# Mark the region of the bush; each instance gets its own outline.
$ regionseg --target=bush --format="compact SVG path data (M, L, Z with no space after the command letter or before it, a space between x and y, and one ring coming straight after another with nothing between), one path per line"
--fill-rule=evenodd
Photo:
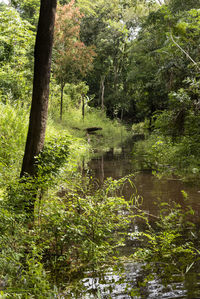
M21 298L49 298L59 290L59 288L63 289L67 286L67 294L73 293L74 288L73 283L78 279L79 281L88 270L88 275L103 275L109 266L118 264L116 247L123 246L124 234L118 231L125 231L130 221L128 214L122 211L129 211L130 207L126 200L122 197L116 195L117 190L130 178L125 178L118 180L107 179L102 188L96 188L96 182L91 184L91 178L82 179L77 177L73 182L66 181L65 189L58 193L50 192L43 194L43 197L39 198L35 209L35 220L34 224L27 223L26 215L21 211L16 212L7 200L0 202L1 213L0 224L1 239L0 254L0 273L2 281L5 283L3 297L6 293L7 298L14 296ZM12 198L17 204L18 196L16 187L12 194ZM80 284L79 295L83 291ZM19 183L19 187L23 189L22 183Z
M189 111L187 116L185 118L184 135L180 136L173 135L174 129L173 130L172 114L166 111L159 115L155 121L155 131L144 141L140 141L134 145L133 152L133 156L136 161L137 168L150 169L160 173L160 175L165 174L169 175L174 174L179 176L186 180L197 181L200 176L200 149L199 145L200 143L199 132L200 119L199 114Z

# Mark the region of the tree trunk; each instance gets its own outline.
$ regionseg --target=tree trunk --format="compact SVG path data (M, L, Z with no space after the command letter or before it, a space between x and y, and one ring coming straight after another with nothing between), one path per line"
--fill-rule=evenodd
M82 103L82 117L84 121L85 113L85 104L84 95L81 95Z
M121 117L120 118L122 122L123 120L123 112L124 112L122 107L121 112Z
M105 85L105 76L102 76L101 79L101 107L103 111L104 109L104 99Z
M37 156L42 149L44 144L46 126L48 109L49 89L50 74L53 39L54 28L56 8L57 4L57 0L41 0L40 13L37 33L35 46L34 59L34 76L33 85L32 102L29 122L29 126L27 138L21 173L21 178L26 173L32 176L35 175L36 170L34 165L35 161L35 156Z

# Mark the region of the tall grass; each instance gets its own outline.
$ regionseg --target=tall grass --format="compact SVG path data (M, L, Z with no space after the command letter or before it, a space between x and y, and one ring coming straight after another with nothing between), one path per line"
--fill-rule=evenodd
M91 144L94 149L100 149L104 150L113 147L117 147L124 143L124 142L128 137L130 133L127 130L125 126L120 121L116 119L112 120L106 117L106 113L102 110L91 108L86 112L84 119L83 119L80 107L76 109L69 108L67 112L64 114L62 124L64 128L65 128L73 135L84 138ZM93 134L88 137L86 128L95 127L102 129L97 131Z
M6 104L0 103L0 116L1 114L0 121L0 184L4 183L13 179L20 170L24 149L26 136L27 132L28 116L28 110L22 109L21 105L12 105L8 103Z
M69 136L67 137L71 142L68 169L75 169L80 162L83 156L88 156L89 150L87 149L92 148L95 150L103 150L120 146L128 136L128 133L125 127L118 120L111 120L107 118L105 112L95 109L90 109L86 111L85 118L83 119L80 108L73 108L75 107L67 109L69 110L63 115L63 121L61 122L50 117L49 116L46 134L46 141L54 137L58 137ZM13 105L8 102L6 104L0 103L0 184L1 188L19 177L24 151L28 126L29 114L29 108L18 104ZM95 127L102 128L93 135L88 135L86 129L90 127Z

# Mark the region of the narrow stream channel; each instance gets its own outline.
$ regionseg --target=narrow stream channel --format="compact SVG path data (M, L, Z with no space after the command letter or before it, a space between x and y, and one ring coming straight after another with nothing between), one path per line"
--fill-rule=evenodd
M171 179L159 179L153 175L152 175L151 171L147 171L135 172L134 167L134 163L131 158L131 153L124 152L116 153L112 150L99 157L94 158L90 161L89 166L91 173L99 182L103 182L106 178L111 177L115 179L118 179L129 174L134 174L135 178L133 181L137 189L137 193L143 198L143 209L152 214L157 214L157 207L154 203L157 198L167 202L175 201L179 203L183 201L183 196L181 191L184 190L188 195L189 202L197 214L195 215L200 216L200 186L191 186L182 182L181 180L175 178ZM126 185L124 191L124 196L128 199L132 194L133 190Z
M129 282L129 290L137 288L138 282L142 281L144 275L142 265L138 263L127 263L125 266L125 282L117 284L119 277L111 272L106 275L105 279L106 283L104 284L100 283L98 278L85 281L85 286L91 289L98 289L98 295L93 296L89 294L83 297L88 299L93 298L101 298L103 299L112 298L120 299L137 298L200 298L200 267L192 270L185 281L183 281L178 277L174 277L169 285L163 285L159 279L150 280L143 289L141 295L128 295L127 286L127 282ZM177 179L158 179L149 172L148 171L135 173L134 182L138 194L142 196L143 200L142 208L148 213L156 216L158 212L157 204L153 204L157 198L167 202L175 201L179 203L183 202L183 196L181 191L184 190L188 195L189 203L195 211L197 221L200 215L200 187L191 187ZM101 184L107 177L111 177L117 179L129 174L134 173L134 165L131 158L131 154L123 151L116 153L112 150L103 155L92 159L89 163L89 170L93 177L95 177ZM128 199L132 195L133 189L127 184L123 190L123 195ZM134 242L127 242L127 252L131 252ZM133 229L134 231L141 230L140 226L136 224ZM110 292L108 289L110 286Z

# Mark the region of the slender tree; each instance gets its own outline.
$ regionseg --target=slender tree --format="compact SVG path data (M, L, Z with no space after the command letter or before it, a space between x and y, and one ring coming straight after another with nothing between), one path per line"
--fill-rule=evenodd
M25 150L22 167L21 173L21 177L27 174L33 176L36 174L35 161L35 157L39 154L43 147L44 143L48 109L49 89L51 62L53 40L55 17L57 2L57 0L41 0L40 11L37 34L36 39L34 57L35 61L34 68L34 76L33 85L32 102L30 115L29 126Z
M80 26L81 20L83 16L80 12L78 7L75 6L75 1L73 0L68 4L63 6L59 6L57 10L55 26L54 54L54 74L57 81L60 86L61 91L60 112L60 118L62 121L63 107L63 94L66 83L73 83L77 82L85 77L88 71L92 69L93 57L96 56L92 46L87 46L81 41L80 36Z

